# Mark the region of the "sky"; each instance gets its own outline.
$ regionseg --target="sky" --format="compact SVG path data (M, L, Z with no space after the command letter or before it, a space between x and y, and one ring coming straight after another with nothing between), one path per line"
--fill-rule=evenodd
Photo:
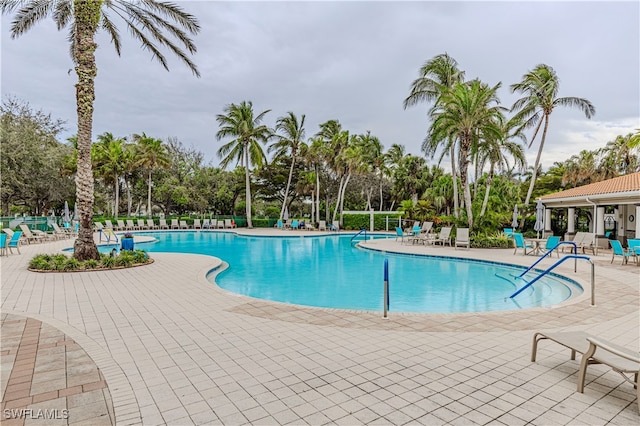
M402 105L422 64L445 51L456 60L468 79L478 78L489 85L503 84L498 93L503 106L510 107L518 97L508 88L539 63L553 67L560 80L559 97L572 96L589 99L596 108L596 115L589 121L579 109L561 108L554 110L542 158L543 169L582 151L601 148L614 138L640 128L640 3L636 1L616 2L569 1L499 2L428 1L390 2L373 1L261 2L177 1L181 7L198 18L202 31L193 38L198 50L192 58L202 75L197 79L186 66L169 55L169 73L131 38L119 21L123 41L122 54L119 58L105 33L98 34L96 93L93 136L108 132L121 137L143 132L155 138L175 137L187 147L201 151L209 164L218 165L217 119L227 105L251 100L256 114L269 109L263 124L273 127L277 119L290 111L306 117L306 137L312 137L326 120L336 119L353 134L372 132L387 149L393 144L403 144L409 154L421 155L420 147L429 127L427 103L404 109ZM66 129L60 136L61 140L76 133L75 88L76 78L69 52L66 29L58 31L49 17L15 40L10 37L11 14L2 17L1 38L1 92L3 100L11 96L66 122ZM538 143L526 151L528 163L534 164ZM447 159L441 164L449 170Z

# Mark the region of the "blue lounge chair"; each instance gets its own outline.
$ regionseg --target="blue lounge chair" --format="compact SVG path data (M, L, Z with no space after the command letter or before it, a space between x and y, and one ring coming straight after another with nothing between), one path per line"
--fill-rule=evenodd
M513 234L514 234L513 228L505 228L504 227L503 232L508 238L513 238Z
M616 256L621 256L622 258L622 264L628 263L628 259L631 255L635 256L635 252L632 254L628 251L624 249L623 248L619 240L610 240L611 245L613 250L613 253L611 262L612 264L615 257Z
M291 229L298 229L299 225L299 222L297 220L293 220L291 224Z
M628 239L627 242L628 246L628 250L630 254L630 256L634 256L636 261L636 264L639 264L640 258L640 239Z
M5 233L1 233L0 236L0 256L3 255L7 255L7 234Z
M524 240L523 234L519 233L513 233L514 242L515 246L514 254L516 254L518 249L523 249L523 255L527 255L533 251L533 248L531 244L526 243L525 238ZM529 250L529 252L526 251Z
M21 254L19 248L20 243L20 239L22 235L22 231L18 231L14 232L7 246L12 255L13 253L13 248L17 249L18 254Z
M283 226L283 221L279 219L276 224L276 228L281 229L283 229L284 225Z
M544 249L545 253L549 251L550 250L554 250L555 248L555 252L559 258L559 253L557 248L556 247L557 245L560 241L560 236L549 236L547 240Z
M404 240L405 236L403 231L401 227L395 227L396 233L396 241L397 241L399 237L401 239L401 243L404 243Z

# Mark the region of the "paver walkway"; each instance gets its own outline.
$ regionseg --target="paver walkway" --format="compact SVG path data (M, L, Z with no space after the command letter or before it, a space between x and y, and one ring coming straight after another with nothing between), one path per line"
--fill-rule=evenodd
M571 361L567 350L547 342L541 344L537 363L529 362L532 335L535 330L584 330L630 348L640 347L640 269L632 265L610 265L607 255L596 256L596 306L590 306L588 293L564 306L515 312L479 314L393 314L385 321L380 314L299 307L238 296L222 290L205 280L206 273L221 263L210 256L154 253L153 265L109 272L38 274L25 270L30 257L45 250L49 252L71 245L68 241L23 247L23 254L1 258L3 352L5 327L18 327L16 320L32 328L41 320L41 329L55 329L62 342L75 341L95 363L108 387L101 389L108 408L110 393L114 411L100 420L115 419L115 424L438 424L589 424L637 424L639 418L634 388L603 366L590 366L584 395L576 392L578 361ZM377 250L400 250L530 264L532 257L514 256L510 250L460 250L403 246L392 241L372 243ZM589 268L564 265L559 271L589 287ZM82 418L89 404L69 408L69 417L61 423L92 422ZM3 353L2 377L3 390L13 375ZM263 235L273 230L253 230ZM22 334L33 340L33 332Z

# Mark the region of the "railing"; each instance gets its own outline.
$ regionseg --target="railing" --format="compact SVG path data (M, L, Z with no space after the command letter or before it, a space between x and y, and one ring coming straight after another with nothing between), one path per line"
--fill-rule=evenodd
M354 239L360 235L360 234L364 234L364 239L366 240L367 237L366 232L367 232L366 229L362 229L351 238L351 243L353 243Z
M551 266L541 273L519 290L510 296L510 298L513 298L532 285L537 281L547 274L556 267L568 259L582 259L588 261L591 265L591 306L595 305L595 272L594 268L595 266L588 256L580 255L567 255L560 259Z
M563 241L558 243L558 244L548 251L520 275L517 277L519 278L523 276L531 270L546 257L550 255L556 249L561 245L564 244L574 245L574 254L577 255L577 244L571 241ZM577 270L577 258L574 262L574 272L578 271Z

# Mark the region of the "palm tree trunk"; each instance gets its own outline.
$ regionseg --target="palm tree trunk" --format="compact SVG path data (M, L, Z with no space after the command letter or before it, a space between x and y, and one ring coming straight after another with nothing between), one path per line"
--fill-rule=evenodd
M290 187L295 161L295 153L292 153L292 159L289 174L285 192L282 206L280 214L280 220L282 220L284 215L285 207L287 203L288 194Z
M316 200L317 204L316 213L316 220L319 224L320 218L320 187L319 170L316 170L316 183L317 183L316 187L317 193Z
M340 215L339 222L341 227L343 224L343 209L344 199L346 191L346 188L351 176L351 174L349 173L344 183L340 202Z
M245 145L245 158L247 166L245 168L245 175L246 205L247 225L249 229L253 228L252 224L251 211L251 203L250 180L250 176L248 164L249 164L248 151L248 146Z
M465 206L467 213L468 222L468 226L471 230L473 227L473 216L471 200L471 195L470 186L468 180L468 166L469 162L468 155L468 150L467 146L462 146L460 154L461 161L460 170L461 181L463 188ZM466 145L466 142L462 142L463 145Z
M151 201L152 181L152 176L151 169L149 170L148 181L148 197L147 212L147 216L151 218Z
M488 204L489 195L493 177L494 173L493 164L492 164L490 169L488 178L486 184L486 188L483 201L482 207L479 216L481 218L483 217L486 211L486 208Z
M381 171L380 175L379 188L380 204L379 211L382 211L383 209L383 174Z
M341 198L341 194L343 185L344 176L342 176L339 183L339 188L337 197L336 201L336 205L333 212L332 221L335 221L339 207Z
M539 147L533 170L530 184L525 201L525 207L529 204L536 181L537 176L537 172L540 161L541 155L546 138L549 123L549 119L548 115L545 115L545 121L543 133ZM521 222L521 227L523 224Z
M116 217L116 219L118 215L119 203L119 179L116 173L115 178L115 183L114 187L115 193L114 213L114 217Z
M94 181L91 160L91 149L93 106L95 95L94 80L97 74L94 51L97 47L94 38L99 23L101 2L74 1L75 29L74 39L76 44L76 49L73 53L76 65L75 70L79 80L76 86L77 115L78 125L78 152L76 182L76 194L80 223L78 236L74 245L74 257L80 261L92 259L99 260L99 254L93 238L92 226L94 193Z
M454 208L453 210L455 219L459 217L459 200L457 182L457 176L454 143L451 144L450 153L451 160L452 176L453 190Z

